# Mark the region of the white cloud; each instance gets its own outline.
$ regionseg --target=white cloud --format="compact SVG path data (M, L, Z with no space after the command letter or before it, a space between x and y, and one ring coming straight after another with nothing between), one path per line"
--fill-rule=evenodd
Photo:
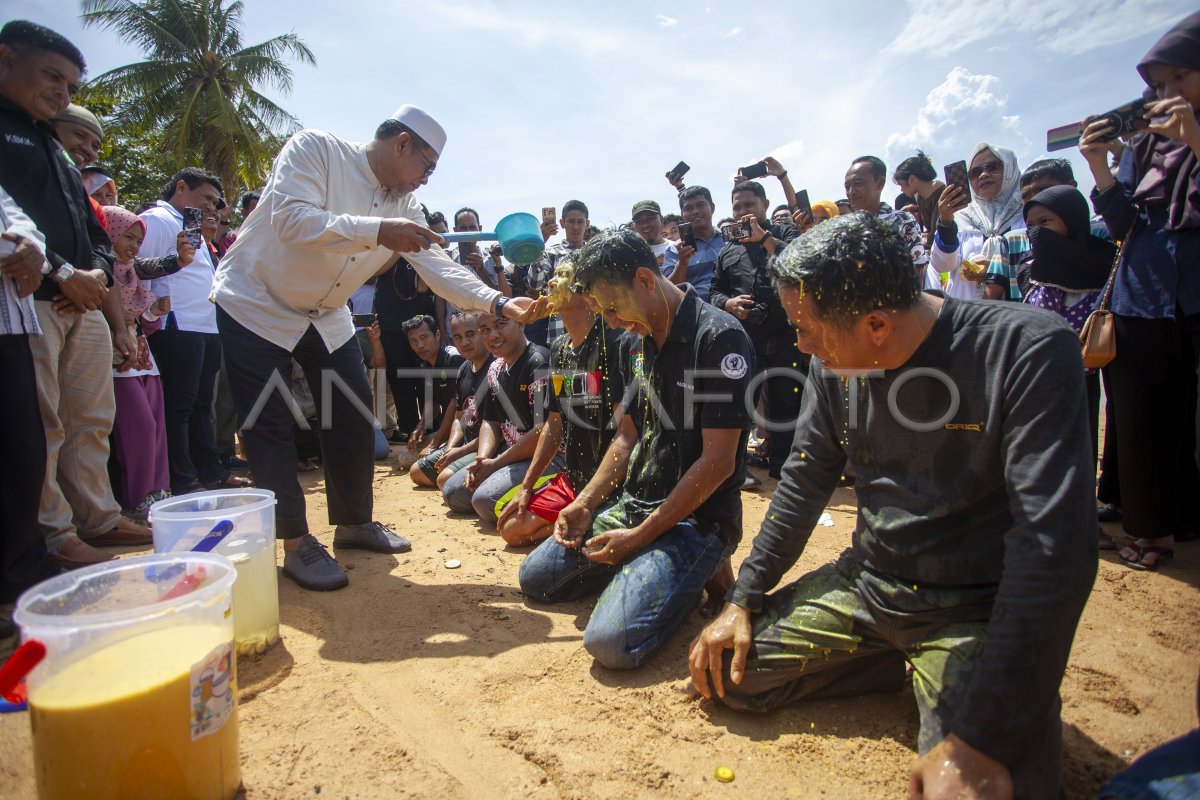
M739 26L731 29L722 34L722 38L733 38L739 36L742 32L743 28Z
M943 161L953 161L967 157L978 141L987 141L1022 153L1031 145L1020 129L1020 116L1007 113L1008 96L1001 93L1000 79L993 75L975 74L963 67L954 67L941 84L932 89L917 114L915 124L906 132L894 132L887 138L886 152L890 163L895 163L919 148L931 154L937 151Z
M660 14L656 14L655 16L658 23L661 27L668 28L677 26L679 21L678 19Z
M806 148L804 141L798 139L779 146L772 150L769 155L775 158L787 169L789 164L796 166L800 165Z
M1186 0L1092 0L1082 5L1076 0L1010 0L1002 4L988 0L909 0L911 14L904 27L884 51L889 54L907 56L918 54L931 58L944 57L978 44L986 46L1019 41L1023 49L1041 47L1055 53L1074 55L1123 42L1150 32L1162 31L1194 9Z

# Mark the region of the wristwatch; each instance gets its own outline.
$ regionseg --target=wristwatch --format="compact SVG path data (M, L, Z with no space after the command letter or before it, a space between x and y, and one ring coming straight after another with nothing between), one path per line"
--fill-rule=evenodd
M61 285L72 278L77 270L69 263L65 263L50 273L50 277L57 283Z
M511 298L505 295L501 294L496 301L494 315L500 317L504 316L503 310L505 306Z

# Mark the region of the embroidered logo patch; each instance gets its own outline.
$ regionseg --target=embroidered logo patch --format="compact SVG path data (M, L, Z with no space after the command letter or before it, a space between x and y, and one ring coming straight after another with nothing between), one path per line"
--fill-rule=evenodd
M721 364L721 372L728 378L736 380L745 377L748 371L748 364L746 359L742 355L735 353L730 353L723 358Z

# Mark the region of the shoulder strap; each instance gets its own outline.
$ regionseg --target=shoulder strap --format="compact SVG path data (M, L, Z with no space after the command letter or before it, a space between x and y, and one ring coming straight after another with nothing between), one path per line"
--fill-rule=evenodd
M1120 242L1108 280L1106 284L1104 293L1095 310L1107 310L1111 299L1116 274L1122 259L1127 242L1132 235L1137 225L1138 217L1135 217L1135 219L1126 235Z

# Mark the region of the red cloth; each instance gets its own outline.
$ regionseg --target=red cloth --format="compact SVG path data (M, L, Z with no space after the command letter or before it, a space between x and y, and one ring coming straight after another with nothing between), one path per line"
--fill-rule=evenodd
M107 231L108 224L107 221L107 217L101 205L93 198L89 195L88 199L93 212L102 228L103 228Z
M575 499L575 493L566 472L560 472L536 490L527 510L551 522L555 522L559 516L559 512Z

